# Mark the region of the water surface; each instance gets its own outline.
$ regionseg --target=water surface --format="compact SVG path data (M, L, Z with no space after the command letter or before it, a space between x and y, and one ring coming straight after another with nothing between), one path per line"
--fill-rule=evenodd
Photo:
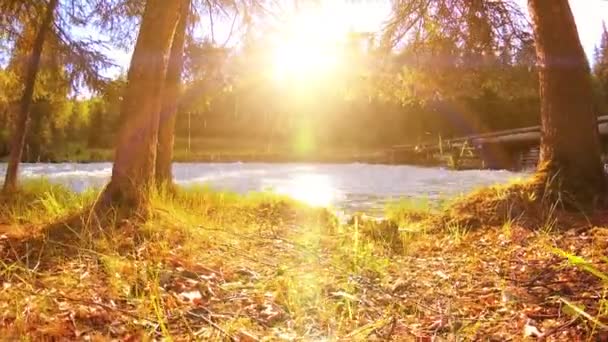
M240 193L269 190L290 196L313 205L330 206L341 212L350 213L357 211L376 213L389 201L407 198L427 198L433 200L454 196L471 190L479 186L509 181L526 175L507 171L477 170L455 171L438 168L428 168L409 166L358 164L277 164L255 163L175 163L174 174L177 183L185 185L198 184L205 184L215 189L232 191ZM22 164L21 173L24 178L32 178L45 177L51 181L64 184L76 191L82 191L89 187L102 187L108 180L111 173L111 163L98 163L86 164L65 163L61 164ZM0 174L5 172L6 164L0 164Z

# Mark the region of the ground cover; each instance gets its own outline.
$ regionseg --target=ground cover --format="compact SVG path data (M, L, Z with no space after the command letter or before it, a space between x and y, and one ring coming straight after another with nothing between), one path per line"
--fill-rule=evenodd
M342 224L326 209L312 208L283 197L267 193L242 196L199 188L179 189L176 195L159 193L154 196L152 216L145 222L135 219L106 222L102 228L91 221L69 239L51 240L44 233L47 226L85 208L97 198L94 190L79 195L43 181L29 181L18 196L3 199L0 209L1 244L0 287L0 335L10 339L155 340L311 341L328 340L361 341L455 340L460 339L509 340L537 339L552 340L605 340L608 314L607 283L608 214L599 212L592 216L566 214L554 205L537 224L525 218L526 212L511 210L502 220L462 220L464 198L438 208L422 201L398 203L387 208L387 220L378 221L359 215ZM502 207L475 206L486 210L475 215L502 215ZM485 197L498 193L505 195L503 188L482 191Z

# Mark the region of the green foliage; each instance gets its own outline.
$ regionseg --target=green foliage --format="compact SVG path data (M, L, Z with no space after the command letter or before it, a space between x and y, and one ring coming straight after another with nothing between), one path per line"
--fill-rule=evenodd
M65 128L66 134L66 139L70 141L81 141L84 132L88 130L90 123L90 101L74 101L70 104L72 105L72 110L69 116L67 124Z
M271 27L259 35L248 35L243 46L228 49L208 40L198 41L190 36L187 46L183 88L176 128L177 141L184 150L183 141L245 141L249 143L223 146L247 153L264 154L282 153L304 157L310 155L321 156L332 150L364 151L373 149L378 150L394 144L427 142L439 135L446 138L472 133L520 127L538 123L539 106L533 44L525 33L517 44L498 41L480 17L462 15L471 34L464 42L456 41L443 32L460 26L442 26L429 20L423 27L429 34L425 42L409 42L387 54L372 33L349 33L337 51L344 59L327 74L311 81L279 80L272 76L272 55L266 33L276 34ZM36 88L36 106L25 158L30 161L80 159L79 155L62 157L74 144L103 149L112 149L121 120L120 109L126 81L124 75L95 89L94 96L89 100L67 99L76 79L69 68L74 60L66 57L65 44L52 34L45 50L44 64ZM22 71L21 58L31 43L30 31L21 41L16 41L12 61L7 69L0 72L0 84L11 91L0 95L0 119L7 115L8 103L18 98L19 88L16 76ZM139 5L123 4L115 8L101 6L99 14L103 28L115 20L125 27L108 27L112 36L136 21ZM6 151L9 123L0 122L0 154ZM180 152L181 161L191 158L200 150L208 151L215 148L204 144L191 149L185 156ZM114 19L108 14L114 10L124 11ZM48 55L53 49L62 53ZM493 21L503 17L490 16Z
M125 80L119 79L110 83L99 96L89 99L68 98L69 90L65 77L60 70L43 68L37 84L36 97L30 109L30 120L29 133L26 137L26 141L23 160L32 162L41 161L91 161L110 160L112 155L108 148L114 147L112 143L119 124L119 111ZM7 154L12 124L11 114L14 109L19 96L18 92L12 92L17 88L11 88L11 92L7 92L5 97L0 98L0 157ZM0 80L10 88L16 84L14 73L7 70L0 73ZM100 152L99 147L106 150Z
M594 68L593 67L594 75L594 88L599 108L602 114L608 113L608 30L604 22L604 29L600 44L596 49L595 53Z
M607 300L606 296L608 289L608 275L591 262L582 257L558 248L553 248L552 251L557 255L565 258L568 260L569 264L595 276L603 283L603 288L602 296L598 301L598 316L599 317L595 317L586 312L584 305L580 305L567 299L560 297L559 300L565 305L563 311L566 314L573 317L573 319L583 318L591 322L593 330L599 329L603 330L607 330L608 326L599 319L597 318L600 317L604 317L608 313L606 310ZM603 261L606 261L605 256Z
M401 143L415 143L432 140L437 134L447 138L473 133L528 126L539 123L538 81L534 68L535 56L530 39L516 47L504 47L501 55L488 57L482 67L469 68L458 64L438 64L432 55L407 50L386 56L379 53L380 47L366 36L354 34L348 37L343 53L345 62L317 80L277 80L269 69L269 55L263 38L249 40L247 47L228 54L215 53L213 61L197 68L197 73L189 74L177 123L177 136L182 139L189 136L193 139L204 137L214 139L236 137L253 141L263 141L268 148L290 148L296 153L296 140L305 135L313 147L311 154L330 148L379 148ZM207 45L205 52L216 51Z
M593 265L594 264L579 256L560 249L553 249L553 252L558 255L567 258L568 262L572 265L581 269L595 276L600 279L608 286L608 274L606 274Z
M13 101L16 97L14 95L22 90L18 79L15 73L5 69L0 69L0 155L8 154L8 142L10 134L12 120L11 119L10 110L15 107Z

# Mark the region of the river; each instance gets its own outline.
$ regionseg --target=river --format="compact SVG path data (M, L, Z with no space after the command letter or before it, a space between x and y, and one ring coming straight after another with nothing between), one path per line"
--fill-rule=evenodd
M377 213L387 202L407 198L421 198L433 200L451 197L467 192L479 186L504 182L525 176L525 174L506 171L476 170L454 171L441 168L427 168L401 165L343 164L278 164L256 163L175 163L174 174L177 183L184 185L205 184L215 189L243 193L268 190L287 195L315 206L329 206L342 213L348 214L358 211ZM101 187L107 182L111 173L111 163L97 163L85 164L64 163L60 164L21 164L21 174L25 179L43 177L51 181L65 184L77 192L90 187ZM0 164L0 174L5 172L6 164Z

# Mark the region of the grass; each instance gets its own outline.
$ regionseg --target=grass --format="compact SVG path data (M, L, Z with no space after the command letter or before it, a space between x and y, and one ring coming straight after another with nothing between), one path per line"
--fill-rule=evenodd
M517 216L480 230L454 220L448 225L438 225L454 203L441 207L426 201L406 201L389 205L383 222L360 216L343 225L326 209L312 208L273 193L257 193L244 196L197 187L181 189L173 196L160 192L153 195L153 216L145 223L130 221L111 222L104 228L88 225L74 241L46 241L42 247L31 244L30 236L44 235L44 226L85 207L97 197L95 190L80 195L45 181L29 181L18 195L1 200L0 213L3 238L0 244L0 336L9 339L81 339L290 341L345 340L349 341L438 339L520 339L532 327L549 339L578 340L602 336L608 315L605 250L608 246L608 228L592 216L584 223L596 226L587 230L531 229ZM557 209L552 214L556 221L561 215Z

